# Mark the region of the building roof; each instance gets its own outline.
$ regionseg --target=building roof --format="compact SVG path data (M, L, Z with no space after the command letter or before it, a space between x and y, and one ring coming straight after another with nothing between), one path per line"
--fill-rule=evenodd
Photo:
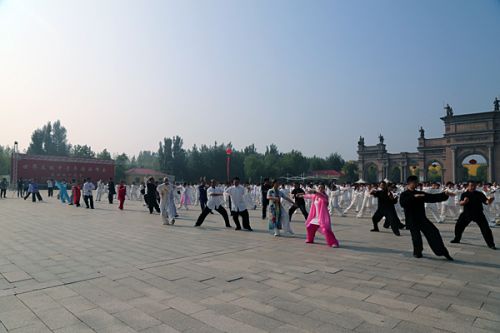
M115 161L113 160L106 160L94 158L87 158L67 156L43 155L37 155L17 153L12 155L12 159L17 159L18 161L25 160L33 160L55 162L61 162L82 163L103 164L110 165L114 165Z
M167 175L163 173L152 169L146 168L133 168L126 171L125 170L125 174L130 175L153 176L167 176Z
M336 170L315 170L311 172L311 173L316 176L326 176L335 177L339 177L343 176L343 173Z

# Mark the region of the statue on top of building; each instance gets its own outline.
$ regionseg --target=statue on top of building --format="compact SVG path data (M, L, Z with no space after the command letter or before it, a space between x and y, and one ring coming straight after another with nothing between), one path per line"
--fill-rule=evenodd
M449 117L453 116L453 111L452 107L448 104L446 104L446 106L444 108L446 112L446 116Z
M364 139L361 135L358 142L358 146L364 146Z
M379 140L380 144L383 144L384 142L384 138L381 133L380 135L379 133Z
M500 101L496 96L493 105L494 103L494 111L500 111Z
M425 138L425 131L422 126L421 126L419 130L420 134L420 138L423 139Z

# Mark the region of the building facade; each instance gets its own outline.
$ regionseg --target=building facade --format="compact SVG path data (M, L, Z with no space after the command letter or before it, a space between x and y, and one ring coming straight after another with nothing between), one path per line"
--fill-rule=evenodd
M418 141L417 152L388 153L383 136L379 135L379 144L370 146L365 145L364 138L360 137L358 144L358 161L359 177L368 182L375 182L387 179L394 182L404 182L409 175L417 175L421 181L454 182L460 182L469 179L491 182L500 179L500 101L495 98L493 111L460 115L454 115L453 110L448 104L445 108L445 116L440 119L444 122L444 135L439 138L425 138L425 130L421 127Z
M34 179L39 183L44 183L49 179L70 181L73 179L81 179L89 177L94 181L101 180L106 180L115 176L115 166L113 160L105 160L56 156L32 155L17 153L13 153L11 167L11 183L15 184L17 179L21 178L26 179Z

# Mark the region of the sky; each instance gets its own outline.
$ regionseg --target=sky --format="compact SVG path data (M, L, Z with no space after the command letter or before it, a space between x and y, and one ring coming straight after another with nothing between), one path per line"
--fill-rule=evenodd
M186 146L230 142L239 150L252 143L263 153L267 144L275 143L281 151L299 150L308 156L325 156L337 151L347 159L355 159L358 137L363 136L367 145L378 143L378 134L383 133L389 152L416 151L419 126L425 127L427 137L440 137L443 132L443 106L448 102L457 114L491 111L494 97L500 95L500 0L315 0L311 1L273 0L0 0L0 145L10 145L17 140L21 150L28 148L32 131L49 121L60 120L67 129L70 143L90 145L96 152L105 148L114 153L136 154L142 150L157 150L161 138L181 135Z

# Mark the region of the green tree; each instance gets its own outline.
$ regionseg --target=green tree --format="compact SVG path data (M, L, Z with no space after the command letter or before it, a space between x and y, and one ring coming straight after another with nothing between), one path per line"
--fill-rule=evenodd
M147 168L159 171L160 169L159 162L158 153L150 151L140 151L137 157L135 164L137 167L146 168Z
M359 178L359 174L358 165L356 161L347 161L342 168L343 178L342 176L342 181L345 182L351 183L355 182L360 179Z
M0 175L5 175L10 174L11 168L11 158L12 150L10 147L6 146L1 146L0 144Z
M97 153L96 157L97 159L106 160L110 160L112 159L111 154L107 151L106 147L102 152L98 153Z
M172 145L172 139L168 138L163 138L163 144L160 140L159 145L158 155L160 171L167 174L173 174L173 168Z
M121 154L116 156L115 159L115 178L118 182L125 179L125 172L129 167L130 160L127 154L123 153Z
M61 125L59 120L53 123L49 122L41 128L35 130L32 134L30 144L27 151L28 154L47 155L69 156L70 152L71 146L67 141L67 132L65 127Z
M72 146L70 151L70 155L74 157L89 158L93 158L97 155L95 153L90 146L86 145L74 145L76 146Z
M340 154L336 153L331 153L325 160L326 168L329 169L339 171L343 169L341 168L345 165L345 161Z

